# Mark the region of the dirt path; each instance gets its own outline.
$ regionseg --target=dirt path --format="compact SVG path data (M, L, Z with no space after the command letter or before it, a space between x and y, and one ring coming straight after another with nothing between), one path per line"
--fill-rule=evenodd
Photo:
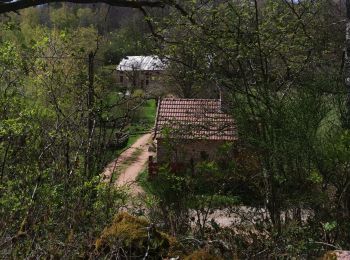
M127 186L130 188L131 194L135 195L139 194L143 192L142 188L136 183L136 179L138 175L144 168L150 154L148 151L149 143L151 139L151 133L142 136L128 149L122 153L119 157L107 165L102 174L104 181L109 181L113 173L120 174L114 184L120 187Z
M114 171L117 177L118 176L114 182L116 186L122 187L126 187L130 190L130 195L137 197L144 192L141 187L137 184L136 180L138 175L144 168L148 158L152 153L148 151L149 146L152 134L145 134L138 139L130 148L126 150L117 158L106 166L102 174L104 182L109 182ZM232 225L232 223L239 223L244 219L252 220L254 216L260 216L254 210L252 215L248 215L252 212L249 208L243 207L238 207L240 214L230 213L226 210L217 210L209 215L207 221L208 221L207 225L210 226L210 220L214 219L216 223L222 227L228 227ZM127 205L129 209L136 206L132 204ZM192 211L193 218L196 219L197 215ZM243 213L247 214L249 217L242 218ZM142 208L138 204L137 209ZM147 209L143 208L146 213Z

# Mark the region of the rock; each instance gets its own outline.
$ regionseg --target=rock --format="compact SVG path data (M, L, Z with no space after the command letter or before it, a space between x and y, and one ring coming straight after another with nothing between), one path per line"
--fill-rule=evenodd
M350 260L350 251L334 250L336 251L330 251L325 254L322 259L325 260Z
M152 259L159 256L167 256L170 252L170 255L177 246L176 239L164 233L159 231L150 223L144 218L132 216L124 212L118 214L111 225L105 228L100 236L95 243L95 247L96 257L107 257L116 254L122 257L136 257L142 255L146 255Z
M223 258L212 255L204 250L198 250L189 255L184 258L184 260L223 260L221 259Z

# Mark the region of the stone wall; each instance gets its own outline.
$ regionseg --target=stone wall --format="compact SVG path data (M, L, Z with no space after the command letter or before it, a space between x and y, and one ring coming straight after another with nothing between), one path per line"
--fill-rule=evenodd
M226 141L210 140L169 140L157 139L157 162L162 163L171 161L172 162L191 163L191 159L195 163L204 160L213 160L217 158L218 154L218 150Z
M150 87L155 87L161 84L163 71L139 71L135 70L133 71L117 71L116 73L117 79L117 83L122 86L129 89L146 89Z

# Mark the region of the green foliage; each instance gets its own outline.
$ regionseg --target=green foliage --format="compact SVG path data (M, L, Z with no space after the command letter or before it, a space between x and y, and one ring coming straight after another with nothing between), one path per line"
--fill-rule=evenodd
M336 229L337 224L336 221L331 221L333 222L328 222L324 224L323 225L325 231L327 232L332 231L335 227Z
M66 5L62 5L64 6L62 8L54 9L50 14L51 21L55 27L59 28L60 29L72 28L76 27L77 23L77 19L74 13L72 13Z
M228 179L219 194L239 197L241 203L267 210L270 223L264 221L253 226L265 225L271 237L271 246L261 240L262 248L253 250L270 252L272 257L279 257L284 254L297 257L316 254L328 247L323 244L309 243L308 238L336 245L348 240L344 220L349 217L349 200L348 195L349 150L347 131L341 127L347 93L338 70L342 59L343 39L345 28L336 22L343 17L337 11L338 6L331 1L304 1L298 5L287 1L223 1L210 5L201 5L201 1L190 1L182 4L185 12L178 12L177 8L170 9L167 18L157 22L157 31L166 38L159 52L173 61L172 75L183 87L182 92L188 91L187 96L198 96L195 86L209 84L211 96L217 98L216 87L220 85L223 102L223 110L231 114L236 121L239 140L231 152L218 162L219 171L207 164L216 181L222 173ZM333 223L337 223L326 236L319 223ZM295 211L289 219L283 219L283 215L290 210ZM211 186L202 185L203 189L211 190ZM207 97L201 92L200 97ZM200 172L207 172L199 167Z
M190 170L175 173L167 166L160 167L156 177L148 180L147 172L143 172L138 180L149 195L156 198L155 202L161 210L161 212L154 212L154 218L160 217L172 231L177 233L185 232L188 228L189 214L198 214L203 218L197 220L196 224L200 232L204 232L208 223L208 213L217 210L225 208L230 208L240 204L240 198L224 191L224 188L227 184L227 175L223 174L216 164L212 162L204 162L196 166L196 171L194 175Z
M123 57L130 55L141 55L148 52L148 49L150 49L149 44L145 38L139 27L143 25L139 23L134 24L128 24L124 27L118 30L111 32L108 36L108 41L104 51L104 58L108 64L118 64Z
M182 176L176 175L171 173L168 167L164 167L159 170L159 173L153 182L152 187L153 185L153 194L157 196L161 201L163 206L166 207L176 209L180 208L180 209L184 207L184 205L188 198L189 192L188 182L187 181L186 176Z
M79 28L73 33L68 30L42 28L33 21L30 27L9 27L1 32L0 47L0 103L1 107L0 120L0 214L1 244L0 253L2 257L22 258L32 255L50 257L72 258L83 255L91 240L124 203L126 198L123 192L111 186L100 184L99 172L109 158L105 151L108 138L105 125L100 115L104 113L104 107L94 107L95 130L90 143L86 123L91 114L87 106L88 77L87 72L87 61L88 53L96 48L97 31L92 28ZM101 104L99 97L107 87L97 80L95 84L96 104ZM89 161L90 168L87 172L87 150L93 151ZM114 100L113 104L121 102Z
M148 203L156 207L149 212L153 219L162 221L164 229L176 235L194 235L202 240L223 241L222 247L235 252L242 258L314 257L330 247L349 248L350 132L341 126L346 100L342 79L339 73L342 58L344 27L333 1L304 1L296 5L289 1L223 1L181 1L164 9L163 14L153 11L158 17L147 17L154 25L154 32L158 34L154 49L146 38L149 31L142 22L141 16L131 11L125 11L125 18L106 6L76 6L69 4L58 4L23 10L20 16L13 14L1 18L0 44L0 254L2 258L90 258L88 246L101 232L103 226L129 198L121 191L99 181L99 171L116 151L107 148L109 143L128 126L131 133L149 130L155 114L155 104L151 100L141 105L147 93L136 93L128 100L120 97L111 72L120 59L127 55L158 54L172 61L169 72L173 92L184 97L218 97L217 84L221 87L223 102L222 110L233 115L236 121L239 141L222 149L223 157L217 162L202 162L189 171L171 174L168 167L161 168L158 178L147 184L151 195ZM116 221L102 233L97 252L98 256L109 257L114 248L128 248L130 254L144 253L149 244L152 257L166 256L171 244L169 237L156 230L150 244L145 227L150 227L149 222L120 214ZM222 208L239 210L242 205L265 211L265 217L233 229L222 229L213 220L211 229L207 226L209 212ZM88 54L97 50L94 61L95 67L93 105L88 105L88 96L91 86L88 75ZM189 224L194 213L198 216L194 227ZM193 255L209 258L201 251ZM113 68L101 67L106 64L113 64Z

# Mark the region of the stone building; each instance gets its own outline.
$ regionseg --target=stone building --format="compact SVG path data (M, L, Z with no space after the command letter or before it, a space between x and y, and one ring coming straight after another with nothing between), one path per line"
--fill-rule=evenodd
M154 133L154 137L156 145L156 155L158 163L166 162L185 163L195 163L201 160L215 160L218 154L218 150L223 144L237 140L236 128L234 119L229 115L223 112L220 99L190 99L166 98L159 101Z
M165 68L165 64L159 57L155 56L128 56L119 63L116 69L117 73L117 80L118 84L129 90L140 89L146 90L151 87L156 88L160 86L162 82L162 75Z

